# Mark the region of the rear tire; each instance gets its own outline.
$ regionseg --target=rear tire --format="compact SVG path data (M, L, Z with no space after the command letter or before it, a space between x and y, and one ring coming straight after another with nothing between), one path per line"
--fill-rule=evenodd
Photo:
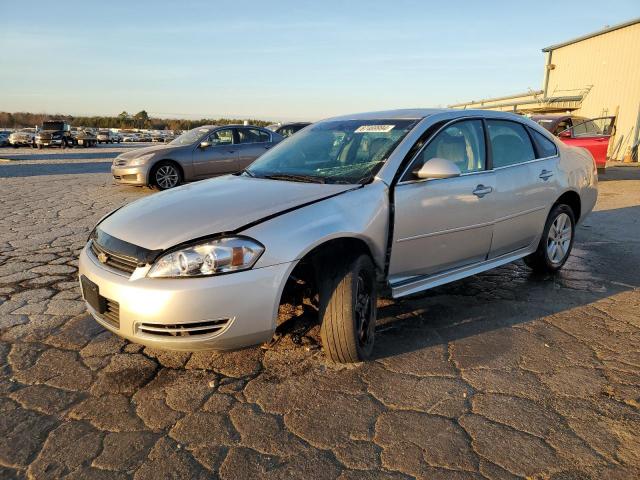
M320 303L321 337L326 356L335 362L346 363L360 362L369 358L373 350L374 342L377 296L377 288L373 263L368 255L361 254L347 265L336 264L328 268L324 275L325 279L320 289Z
M181 184L183 179L181 171L177 164L171 161L161 161L153 167L150 177L150 181L151 185L160 190L165 190L174 188Z
M537 249L534 253L524 258L524 263L534 271L544 273L554 273L561 269L569 257L573 245L575 234L575 218L573 210L567 205L563 204L557 204L552 209L546 221L544 230Z

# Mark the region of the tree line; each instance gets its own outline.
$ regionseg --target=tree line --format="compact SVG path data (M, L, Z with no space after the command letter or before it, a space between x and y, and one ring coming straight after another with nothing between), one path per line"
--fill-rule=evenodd
M79 116L22 112L0 112L0 127L7 128L18 128L33 127L41 125L43 121L54 120L63 120L74 126L101 128L134 128L160 130L188 130L203 125L216 125L239 124L243 123L244 119L221 118L215 119L206 118L198 120L153 118L144 110L134 114L124 111L117 116ZM248 119L248 123L259 126L265 126L274 122L255 119Z

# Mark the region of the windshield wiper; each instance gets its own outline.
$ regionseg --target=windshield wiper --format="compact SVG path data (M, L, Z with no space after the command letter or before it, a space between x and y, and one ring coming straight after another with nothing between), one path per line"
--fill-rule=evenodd
M238 172L235 174L239 176L245 174L250 177L255 177L255 174L252 172L246 169L243 169Z
M264 178L276 180L280 180L297 182L312 183L327 183L323 177L309 175L299 174L287 174L283 173L281 174L270 174L262 176L261 178Z

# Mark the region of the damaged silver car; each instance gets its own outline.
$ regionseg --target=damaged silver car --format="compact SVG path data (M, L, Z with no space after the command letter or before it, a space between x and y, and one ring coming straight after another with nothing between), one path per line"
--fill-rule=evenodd
M91 315L105 328L132 341L157 348L179 350L233 349L270 340L275 329L280 302L307 297L317 309L324 351L335 362L357 362L372 356L378 291L399 298L522 259L533 269L553 273L563 266L571 252L577 225L590 213L597 199L597 173L592 156L585 150L567 147L531 120L502 112L428 109L378 112L337 117L313 124L274 147L240 173L184 186L138 200L106 216L98 223L80 257L80 284Z

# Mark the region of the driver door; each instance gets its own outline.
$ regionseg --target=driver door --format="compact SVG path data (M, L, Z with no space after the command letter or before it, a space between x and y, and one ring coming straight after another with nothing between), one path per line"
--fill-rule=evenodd
M193 161L194 175L199 178L209 177L234 172L239 156L233 128L222 128L211 133L206 137L197 145L193 153ZM208 146L202 147L201 142L208 142Z
M395 209L389 275L391 283L415 276L432 275L452 269L484 261L490 250L493 228L496 189L494 173L488 170L483 121L479 119L457 121L435 135L417 155L407 172L394 189ZM461 176L439 179L417 179L413 173L432 158L443 158L452 162L461 170Z

